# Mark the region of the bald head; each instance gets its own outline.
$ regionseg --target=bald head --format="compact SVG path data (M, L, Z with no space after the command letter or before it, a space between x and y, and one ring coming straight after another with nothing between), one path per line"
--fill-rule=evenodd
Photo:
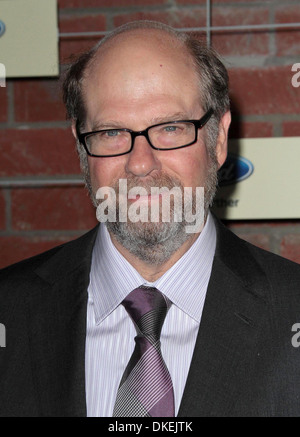
M148 23L148 27L139 27L132 25L128 25L122 26L115 31L109 34L104 38L100 41L96 47L96 54L101 49L109 49L116 44L120 44L126 37L128 42L132 37L137 44L138 38L142 38L150 43L152 42L156 45L158 49L165 46L170 45L174 47L183 48L185 47L184 41L185 41L184 35L176 31L170 27L162 25L158 27L153 27L147 21L141 23Z
M183 93L200 101L197 73L191 56L182 42L163 31L155 29L135 29L116 36L100 46L86 69L82 83L82 92L86 116L95 109L91 98L87 98L99 91L98 99L93 102L97 104L101 99L103 107L117 103L128 114L137 102L147 102L152 101L153 105L165 96Z
M122 77L125 81L126 67L131 63L135 63L139 70L140 75L144 74L146 69L142 70L143 63L147 65L147 70L154 74L161 68L167 68L167 60L173 60L173 68L181 68L189 71L194 75L193 80L198 87L198 94L201 99L202 107L206 111L211 107L214 111L214 116L211 124L217 126L222 116L229 108L228 85L228 76L225 68L214 51L199 40L161 23L143 20L126 24L116 29L110 33L88 52L80 56L67 70L63 86L64 101L67 109L68 117L79 125L84 123L86 116L86 110L84 98L84 90L89 78L89 83L95 76L95 71L101 65L103 70L109 70L112 79L114 74L121 69L121 62L124 69ZM114 87L113 79L108 86ZM109 84L101 83L103 87ZM179 87L185 84L178 84Z
M185 64L187 68L191 69L195 68L193 59L185 44L179 39L173 35L168 33L164 30L158 29L130 29L125 32L119 33L105 40L101 41L91 61L87 66L87 70L100 63L104 65L108 58L111 60L115 57L117 61L122 59L123 65L135 62L140 67L139 62L143 61L150 65L153 64L153 57L157 56L160 61L159 66L163 65L165 59L171 58L179 64ZM146 59L148 55L149 60Z

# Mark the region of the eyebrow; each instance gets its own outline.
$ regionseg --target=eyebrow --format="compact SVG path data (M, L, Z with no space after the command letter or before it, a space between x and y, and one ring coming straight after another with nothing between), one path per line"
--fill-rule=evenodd
M186 113L182 112L177 112L175 113L171 113L162 117L155 117L151 118L150 123L146 128L150 126L158 124L167 122L184 120L190 119L189 118ZM115 121L107 121L103 122L99 120L92 125L92 131L94 131L106 129L116 129L129 128L122 122L114 120Z
M151 119L151 124L157 124L172 121L184 120L189 119L189 115L188 117L187 114L183 112L175 112L177 113L172 113L163 117L156 117Z
M119 129L124 128L124 127L123 123L118 122L114 121L107 121L103 122L100 121L96 122L92 125L92 131L94 131L106 129Z

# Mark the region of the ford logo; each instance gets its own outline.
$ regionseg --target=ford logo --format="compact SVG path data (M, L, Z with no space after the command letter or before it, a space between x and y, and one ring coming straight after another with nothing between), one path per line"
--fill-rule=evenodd
M4 22L0 20L0 37L4 34L5 30L5 26Z
M229 153L226 160L224 164L221 168L218 173L219 182L219 186L223 186L233 184L239 182L248 178L252 174L254 170L254 166L248 159Z

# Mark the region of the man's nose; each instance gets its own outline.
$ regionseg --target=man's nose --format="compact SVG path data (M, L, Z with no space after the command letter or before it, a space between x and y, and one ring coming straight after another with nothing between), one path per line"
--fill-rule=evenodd
M128 157L126 165L126 172L127 172L139 177L144 177L151 174L152 171L161 169L161 164L157 156L158 151L152 149L147 139L143 136L139 135L140 136L135 137L133 150L127 155Z

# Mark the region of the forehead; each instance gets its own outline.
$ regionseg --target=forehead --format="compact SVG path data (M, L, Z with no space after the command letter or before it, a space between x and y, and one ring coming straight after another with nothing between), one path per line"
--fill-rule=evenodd
M100 47L87 69L84 76L83 83L83 88L85 88L91 80L104 79L111 79L111 83L116 78L124 80L127 78L144 75L154 76L164 72L167 70L170 75L188 74L189 79L193 76L193 81L198 79L193 59L183 42L174 36L164 31L157 29L135 29L117 35L105 43Z
M95 109L95 105L112 105L118 102L125 101L136 105L140 100L153 99L183 98L190 99L199 93L199 80L193 60L183 43L173 36L159 30L139 29L120 34L109 40L100 48L86 71L83 81L83 94L87 111Z

